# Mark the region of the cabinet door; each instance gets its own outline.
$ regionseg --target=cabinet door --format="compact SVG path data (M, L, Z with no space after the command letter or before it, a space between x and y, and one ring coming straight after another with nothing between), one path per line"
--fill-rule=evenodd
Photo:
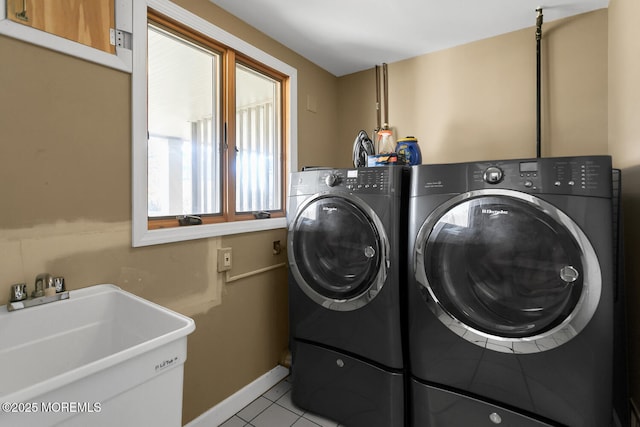
M41 0L7 0L7 17L13 21L110 53L115 54L115 46L110 44L110 29L115 29L115 11L114 0L67 0L63 1Z

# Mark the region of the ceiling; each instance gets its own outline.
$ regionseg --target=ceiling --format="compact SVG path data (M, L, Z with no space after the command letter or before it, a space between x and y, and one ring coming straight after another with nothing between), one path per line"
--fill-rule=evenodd
M542 8L544 23L590 11L608 7L608 0L365 0L209 0L215 4L273 38L332 74L340 76L371 68L377 64L390 63L536 25L536 8Z

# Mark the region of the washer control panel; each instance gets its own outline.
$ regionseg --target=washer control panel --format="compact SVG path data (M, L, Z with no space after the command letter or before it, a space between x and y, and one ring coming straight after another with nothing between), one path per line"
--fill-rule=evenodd
M393 193L400 194L403 169L397 165L389 167L372 167L349 169L316 169L292 174L291 178L289 195L311 194L328 191L341 191L356 194L374 194L387 195Z
M611 197L612 185L612 168L610 156L581 156L579 157L569 157L517 159L447 164L420 165L412 167L411 175L410 197L426 194L452 194L483 189L508 189L534 194L544 193L549 194L579 195L601 197Z
M326 171L321 175L321 179L327 187L335 187L342 188L354 193L384 193L390 190L390 172L388 168L357 168L355 169L343 169Z
M470 177L469 189L498 188L512 189L530 193L545 193L586 195L607 197L611 190L611 159L607 156L586 156L582 157L548 158L498 161L476 164Z

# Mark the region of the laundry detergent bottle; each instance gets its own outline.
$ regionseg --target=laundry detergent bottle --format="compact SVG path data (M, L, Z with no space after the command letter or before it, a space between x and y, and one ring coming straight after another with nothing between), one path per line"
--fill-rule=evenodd
M398 154L398 158L399 162L409 165L418 165L422 163L421 152L416 138L412 136L408 136L398 140L396 146L396 153Z

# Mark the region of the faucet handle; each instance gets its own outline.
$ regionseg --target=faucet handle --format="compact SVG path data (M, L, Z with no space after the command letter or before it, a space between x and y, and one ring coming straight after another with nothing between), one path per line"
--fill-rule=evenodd
M15 284L11 286L10 291L10 297L9 302L17 302L25 300L28 296L27 291L27 287L26 283L18 283L20 284Z
M54 280L54 285L56 293L60 293L65 291L66 290L64 277L60 276L56 277L54 277L53 282Z

